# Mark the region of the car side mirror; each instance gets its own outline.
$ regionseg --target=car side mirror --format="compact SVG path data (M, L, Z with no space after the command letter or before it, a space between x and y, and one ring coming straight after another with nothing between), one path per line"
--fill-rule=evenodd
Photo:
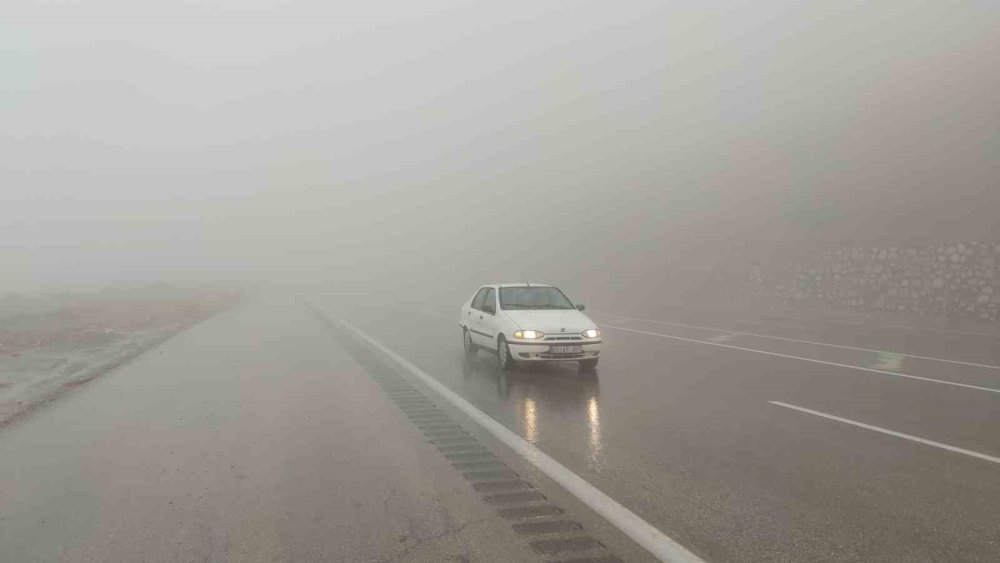
M582 304L577 304L576 307L576 309L580 311L584 311L586 307Z

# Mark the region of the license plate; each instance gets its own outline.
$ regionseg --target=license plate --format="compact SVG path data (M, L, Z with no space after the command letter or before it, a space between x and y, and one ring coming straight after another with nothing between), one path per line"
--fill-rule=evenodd
M553 353L567 354L574 353L581 353L583 348L579 345L555 345L550 347L550 352Z

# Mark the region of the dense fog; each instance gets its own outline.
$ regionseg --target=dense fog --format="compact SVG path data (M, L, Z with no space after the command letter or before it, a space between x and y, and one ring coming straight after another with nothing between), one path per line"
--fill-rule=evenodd
M1000 9L994 1L822 2L775 1L559 2L204 0L142 2L9 0L0 7L0 265L0 292L131 283L302 283L350 293L410 292L465 299L479 282L546 280L591 297L657 286L657 277L686 270L747 244L816 247L843 240L899 245L1000 238L1000 103Z

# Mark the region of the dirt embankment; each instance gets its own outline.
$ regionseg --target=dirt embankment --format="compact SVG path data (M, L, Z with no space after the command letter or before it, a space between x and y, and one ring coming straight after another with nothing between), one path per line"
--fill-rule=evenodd
M0 429L23 416L36 407L117 367L187 327L232 306L240 299L238 293L225 291L187 290L164 287L149 287L87 294L69 293L34 295L9 294L0 296Z

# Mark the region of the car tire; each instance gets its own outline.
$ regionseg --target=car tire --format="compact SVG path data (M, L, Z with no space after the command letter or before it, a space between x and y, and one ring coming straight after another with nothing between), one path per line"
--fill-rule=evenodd
M478 347L472 340L471 333L467 327L463 331L463 344L464 350L466 355L471 356L475 355L477 351Z
M599 360L599 358L592 358L594 359L579 360L579 367L580 371L587 372L591 372L595 370Z
M509 371L514 368L515 361L511 355L508 343L502 335L498 341L497 349L498 365L502 371Z

